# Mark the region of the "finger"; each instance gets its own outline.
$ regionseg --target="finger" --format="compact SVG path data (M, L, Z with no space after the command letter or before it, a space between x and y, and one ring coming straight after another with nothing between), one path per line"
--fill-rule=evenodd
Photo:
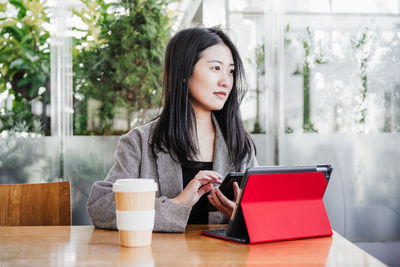
M221 213L226 214L227 210L227 207L226 207L222 204L220 200L216 194L215 190L217 189L215 187L212 191L211 189L211 198L213 202L212 204L218 209Z
M218 197L216 192L217 188L213 188L212 192L211 190L211 195L214 201L214 202L219 209L223 209L224 207L224 206L221 201L219 197Z
M212 205L216 207L216 204L213 199L212 195L209 195L207 196L209 201Z
M218 198L215 193L215 188L213 188L210 193L211 198L212 198L214 203L216 207L221 205L220 204L220 203Z
M222 175L221 175L217 172L209 170L205 170L198 172L201 173L210 177L212 177L216 179L221 179L223 178Z
M234 197L235 203L239 194L239 190L240 190L238 183L236 181L233 183Z
M213 187L212 184L205 184L207 185L202 186L198 191L199 196L201 196L206 193L210 191L210 189L211 191Z
M207 196L209 200L210 203L219 210L220 209L222 208L220 204L221 203L219 203L215 200L219 199L214 195L214 198L213 195L213 190L211 190L209 195Z
M206 172L206 173L214 175L214 176L222 178L222 175L215 171L209 170L205 170L202 172Z
M204 187L205 186L210 184L212 183L208 183L206 184L200 185L200 187L196 190L198 191Z
M211 182L212 183L217 183L221 184L223 182L220 179L209 176L205 174L202 174L201 176L196 179L199 180L201 184L206 184Z
M232 201L227 198L219 189L220 188L216 188L215 191L216 194L219 199L219 200L222 204L223 205L228 207L232 206Z
M211 182L204 182L204 185L200 180L196 179L192 179L189 183L185 188L184 191L192 192L195 193L201 188L205 185Z
M196 178L197 177L195 177L199 182L204 185L205 184L212 182L213 179L211 177L207 176L203 175L205 176L202 175L202 176Z

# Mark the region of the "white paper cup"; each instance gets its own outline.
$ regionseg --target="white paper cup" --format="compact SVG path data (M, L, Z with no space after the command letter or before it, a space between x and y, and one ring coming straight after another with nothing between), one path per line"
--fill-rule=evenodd
M152 232L154 224L155 209L154 211L155 193L157 190L157 184L151 179L120 179L115 182L113 186L113 192L115 193L116 205L116 213L117 227L119 231L121 245L129 247L138 247L150 245L152 240Z

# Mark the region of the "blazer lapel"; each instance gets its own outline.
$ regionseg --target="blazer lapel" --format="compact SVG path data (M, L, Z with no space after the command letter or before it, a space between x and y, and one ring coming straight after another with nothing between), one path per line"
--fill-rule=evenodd
M160 195L170 198L176 197L176 196L183 191L182 169L180 164L174 161L168 153L161 151L157 153L157 160L156 158L157 166L157 171L159 179Z
M157 172L159 180L159 196L165 196L168 198L173 198L180 194L183 190L183 185L182 170L181 165L173 160L169 153L161 151L162 150L157 150L156 154L156 158ZM153 132L155 128L156 123L150 130L150 136L153 136ZM165 147L162 148L166 149Z

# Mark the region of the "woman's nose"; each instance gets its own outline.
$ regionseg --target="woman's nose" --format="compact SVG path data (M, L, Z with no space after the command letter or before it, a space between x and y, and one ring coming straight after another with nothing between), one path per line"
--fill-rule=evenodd
M225 74L224 72L221 72L221 76L219 81L219 85L227 88L228 87L229 87L231 82L229 76L229 74Z

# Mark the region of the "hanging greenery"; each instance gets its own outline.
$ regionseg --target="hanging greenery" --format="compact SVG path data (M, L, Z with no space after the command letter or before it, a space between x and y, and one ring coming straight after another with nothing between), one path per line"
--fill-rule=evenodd
M354 50L360 54L360 66L359 64L360 71L361 85L359 88L361 101L359 107L359 117L356 122L362 125L365 124L366 120L367 113L366 100L368 89L367 84L368 78L367 74L367 70L369 59L372 53L372 49L368 46L368 42L371 42L371 36L368 36L368 28L366 28L364 33L359 37L353 35L351 39L351 46Z

